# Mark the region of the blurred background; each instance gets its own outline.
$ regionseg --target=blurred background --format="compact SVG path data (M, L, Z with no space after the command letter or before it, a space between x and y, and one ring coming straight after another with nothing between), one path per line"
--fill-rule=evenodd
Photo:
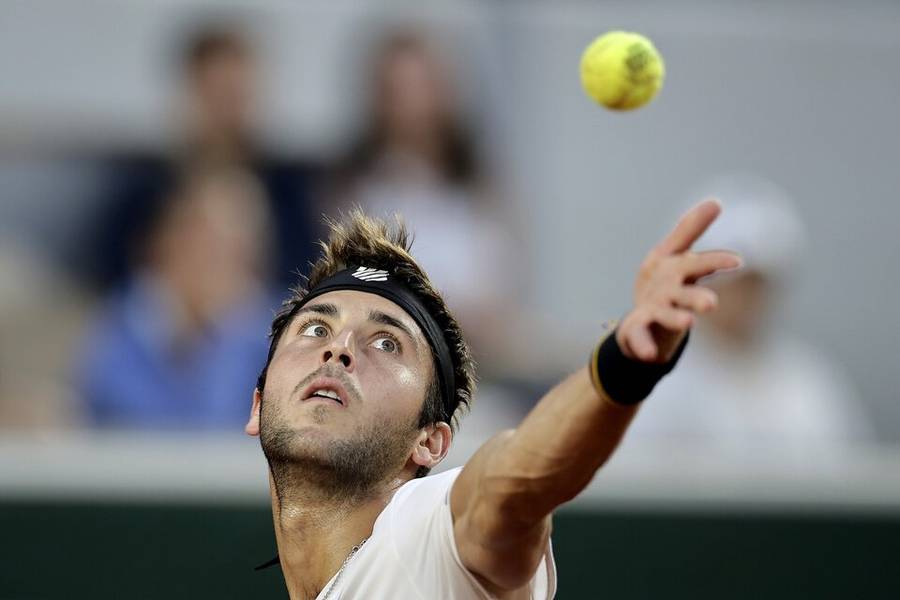
M584 363L605 322L629 308L634 273L645 252L690 204L714 194L726 210L700 244L742 252L747 269L709 282L720 294L721 310L697 326L681 366L651 395L619 452L584 494L556 516L554 538L561 598L736 597L896 597L900 578L892 561L900 549L900 409L895 378L900 359L898 204L900 5L892 1L835 2L432 2L140 2L39 0L0 6L0 530L0 598L286 596L278 571L252 572L274 549L265 463L257 441L242 434L273 311L314 257L323 219L357 202L374 214L402 213L417 235L413 250L460 318L480 364L481 385L472 414L464 419L447 466L460 465L493 432L516 424L556 380ZM634 113L610 113L589 101L577 79L580 53L595 36L612 28L639 31L652 38L666 60L667 78L658 99Z

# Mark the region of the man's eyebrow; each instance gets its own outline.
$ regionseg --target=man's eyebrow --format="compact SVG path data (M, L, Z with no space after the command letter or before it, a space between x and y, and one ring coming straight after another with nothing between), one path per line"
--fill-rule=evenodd
M328 316L335 317L339 316L340 312L336 305L331 303L319 303L317 304L307 305L298 310L296 314L299 315L306 312L312 312Z
M404 323L392 316L378 310L371 310L369 314L369 319L370 321L397 328L407 335L410 340L418 347L418 341L410 328Z

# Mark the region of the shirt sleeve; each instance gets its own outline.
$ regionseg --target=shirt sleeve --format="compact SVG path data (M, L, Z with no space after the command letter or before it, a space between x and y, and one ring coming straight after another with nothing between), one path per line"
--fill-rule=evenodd
M472 598L491 600L496 598L480 584L474 575L463 565L456 546L449 500L450 489L462 468L458 468L412 481L399 490L388 506L389 535L398 561L406 567L407 574L422 597L455 599ZM549 539L544 557L529 584L530 598L534 600L548 600L554 597L556 589L556 574L551 545Z

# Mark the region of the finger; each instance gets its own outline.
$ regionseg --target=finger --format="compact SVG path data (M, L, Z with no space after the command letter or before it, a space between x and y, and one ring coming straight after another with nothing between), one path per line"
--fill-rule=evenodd
M687 310L671 307L659 307L654 310L652 317L654 322L671 331L683 331L689 329L693 324L693 314Z
M737 254L729 251L719 250L712 250L703 252L686 254L680 258L683 270L682 274L686 280L693 281L720 271L740 268L743 264L742 258Z
M718 200L708 199L695 206L682 216L672 231L651 251L660 256L668 256L688 250L693 244L706 230L721 212L722 207Z
M715 309L718 305L718 295L712 290L703 286L689 285L683 287L676 292L673 297L673 303L676 307L693 311L697 313L705 313Z

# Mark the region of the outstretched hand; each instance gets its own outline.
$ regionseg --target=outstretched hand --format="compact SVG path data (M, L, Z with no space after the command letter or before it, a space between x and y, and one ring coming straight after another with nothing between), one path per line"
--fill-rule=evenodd
M693 252L691 247L716 219L723 209L717 200L706 200L685 213L671 232L647 254L640 267L634 289L634 307L618 325L616 340L627 357L647 362L665 363L670 359L693 324L695 316L715 310L718 304L717 294L712 290L696 283L699 279L723 270L731 270L742 266L742 260L737 254L724 250Z

